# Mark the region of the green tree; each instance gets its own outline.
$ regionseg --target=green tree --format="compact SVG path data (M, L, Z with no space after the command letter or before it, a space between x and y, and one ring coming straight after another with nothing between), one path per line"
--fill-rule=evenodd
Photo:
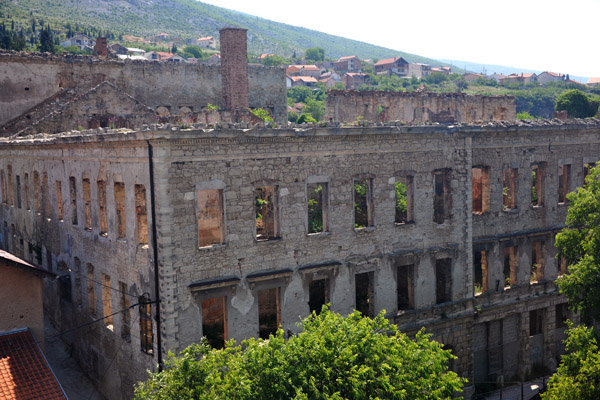
M306 104L302 111L305 113L311 114L316 121L320 121L324 115L325 109L325 105L324 101L315 100L311 99L307 99L305 104Z
M190 57L185 57L187 58L191 58L202 59L204 56L204 54L200 47L195 45L187 45L183 50L184 54L188 54L192 56Z
M584 322L589 323L594 319L598 320L600 316L600 201L600 167L594 167L585 179L585 185L574 192L568 194L569 207L566 220L566 226L556 237L557 257L565 257L569 265L569 273L558 278L556 282L561 292L567 296L571 308L580 311Z
M210 349L205 342L190 346L177 357L170 353L164 372L151 372L149 380L138 385L135 392L135 399L295 399L299 400L316 399L450 399L466 381L447 369L449 360L455 357L421 330L412 341L384 317L384 310L375 319L365 318L356 310L346 318L325 309L318 315L314 313L300 323L302 332L286 340L281 329L267 340L250 339L237 346L230 341L223 350Z
M55 52L53 36L49 26L49 24L46 29L42 28L40 34L40 42L38 48L40 52L48 52L53 53Z
M171 49L171 53L175 54L176 52L177 54L178 49L175 43L174 42Z
M312 61L314 62L323 61L325 56L325 52L323 48L317 47L311 47L313 48L308 48L305 52L305 57L307 61Z
M284 58L280 56L274 55L269 55L262 60L263 65L273 67L289 64L290 60Z
M557 99L555 107L557 111L567 110L569 117L578 118L583 118L592 117L596 115L598 111L598 104L590 99L587 94L577 89L572 89L562 93Z
M557 371L549 380L547 392L542 394L542 399L547 400L594 400L600 398L600 352L597 333L591 328L583 326L573 327L571 323L566 342L567 354L563 356Z

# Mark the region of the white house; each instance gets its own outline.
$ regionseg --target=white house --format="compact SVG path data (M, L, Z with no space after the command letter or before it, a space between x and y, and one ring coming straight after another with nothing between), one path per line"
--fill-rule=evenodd
M60 42L60 46L63 47L76 46L83 50L87 47L93 48L95 45L95 40L87 36L88 35L79 34Z

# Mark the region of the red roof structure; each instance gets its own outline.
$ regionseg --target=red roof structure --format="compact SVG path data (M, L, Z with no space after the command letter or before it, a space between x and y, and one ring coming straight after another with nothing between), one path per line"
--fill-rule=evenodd
M36 342L28 329L23 329L6 333L0 333L0 398L6 400L32 400L36 399L53 400L67 400L65 393Z

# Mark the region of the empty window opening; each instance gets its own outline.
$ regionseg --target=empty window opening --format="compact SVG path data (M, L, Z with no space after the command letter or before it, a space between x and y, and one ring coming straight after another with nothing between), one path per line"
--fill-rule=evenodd
M321 312L324 305L330 303L329 290L329 278L320 279L312 280L309 285L309 299L308 303L311 314L314 311L317 315Z
M328 183L313 183L311 184L307 184L307 197L308 219L308 234L324 232L328 231L327 221L328 201Z
M58 278L60 292L60 296L61 300L64 300L68 302L72 302L72 294L71 277L70 273L65 275L60 275ZM69 269L67 265L64 261L59 261L57 267L58 271L63 273L68 271Z
M75 177L70 176L69 180L70 184L70 188L71 208L72 216L71 221L73 225L77 225L78 223L77 208L77 196L76 181Z
M38 171L34 171L33 178L34 199L34 203L35 211L37 215L41 215L41 206L40 185L40 180Z
M82 296L81 273L81 263L79 259L80 258L75 257L74 260L74 268L75 290L75 303L78 308L82 305Z
M545 247L544 242L540 241L532 243L531 258L530 283L534 283L540 281L544 278Z
M449 218L449 213L451 209L450 172L448 169L434 171L434 215L433 219L435 223L442 224L445 220Z
M16 190L17 206L20 210L22 207L21 186L21 180L19 175L16 175Z
M150 300L147 295L145 295L140 297L139 315L140 327L140 337L141 351L147 354L153 354L153 333L152 312Z
M365 316L372 317L374 314L374 272L370 272L360 273L355 275L355 286L356 306L356 310L360 311Z
M50 220L50 212L51 206L49 189L49 185L48 176L47 172L44 171L42 181L42 213L44 217Z
M567 326L566 322L568 318L568 304L566 303L562 303L560 304L556 304L555 307L555 328L562 328Z
M114 198L115 202L116 216L117 238L121 239L126 237L125 202L125 190L124 183L120 182L114 182Z
M414 188L413 181L413 176L402 176L404 177L397 178L395 182L395 223L400 224L408 223L414 221L414 207L413 192Z
M12 166L8 164L7 168L8 188L9 205L12 206L14 205L13 186L12 181Z
M516 209L518 205L517 201L518 195L518 168L507 168L504 170L503 183L503 187L502 191L503 197L503 210L507 211L509 210Z
M198 243L199 247L211 246L225 243L225 228L223 200L223 195L224 191L221 189L215 189L213 190L197 190L196 195L197 199ZM257 218L257 233L258 231L258 216Z
M57 216L58 220L62 222L63 220L63 209L62 188L62 182L58 180L56 183L57 206Z
M354 193L354 225L355 229L359 229L374 226L373 197L373 179L369 178L353 179Z
M398 310L406 310L414 308L414 264L402 265L397 268L397 304Z
M278 186L258 186L254 188L255 200L256 226L256 240L266 240L279 238L279 234L278 211L279 207L278 190Z
M201 302L202 318L202 331L209 345L214 348L223 348L228 338L227 335L226 296L221 297L206 299Z
M530 320L530 330L529 335L534 336L543 333L543 309L531 310L529 314Z
M82 181L83 196L84 208L84 229L90 231L92 230L92 226L91 203L91 191L90 182L89 178L83 178Z
M127 283L119 281L119 306L122 311L120 312L121 318L121 338L129 342L131 338L131 330L130 309L129 311L130 304L129 300Z
M452 269L451 271L452 260L449 258L444 258L442 259L437 259L435 267L436 279L436 304L441 304L452 300Z
M504 248L504 262L503 266L504 284L504 288L509 288L517 284L518 258L518 250L517 246L508 246Z
M102 274L102 290L101 294L102 296L103 314L105 327L112 331L114 330L114 326L112 302L112 297L111 280L110 275Z
M568 201L566 197L570 190L571 180L571 164L564 164L559 166L558 176L559 180L558 185L558 204L564 204Z
M487 251L478 251L474 253L473 261L474 267L474 289L475 295L477 295L488 291L488 256Z
M596 165L596 163L594 162L592 163L585 163L583 173L584 183L585 185L585 178L591 173L591 169L595 167Z
M89 314L95 316L97 307L96 304L96 286L94 271L94 265L87 263L87 276L86 274L87 281L87 290L88 310Z
M531 205L535 207L539 207L543 205L543 199L544 195L543 188L543 168L542 164L532 165L531 180L532 178L531 189Z
M566 258L565 257L561 257L560 256L559 261L558 275L561 276L568 273L568 263Z
M489 168L485 167L474 167L472 170L472 212L475 214L481 214L490 211L490 191Z
M1 170L0 173L0 178L2 189L2 202L5 204L7 204L7 188L5 175L4 170Z
M24 190L25 202L26 210L28 211L31 209L30 204L29 182L29 176L26 172L24 175Z
M146 193L144 185L136 184L134 188L135 190L136 219L137 231L137 244L141 244L144 245L148 244L148 229L146 199Z
M107 196L106 191L106 181L102 180L97 180L98 198L99 220L99 234L102 236L107 236L107 230L108 232L107 223L107 219L106 200Z
M266 289L258 291L259 324L259 337L263 339L268 339L270 334L275 334L281 322L280 287L275 287L277 288Z

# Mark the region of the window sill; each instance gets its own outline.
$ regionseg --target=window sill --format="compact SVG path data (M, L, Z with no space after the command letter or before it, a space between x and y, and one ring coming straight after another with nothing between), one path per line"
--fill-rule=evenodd
M415 221L413 220L409 221L403 222L395 222L395 225L396 227L411 226L415 225Z
M358 233L367 232L372 232L376 230L376 227L374 226L367 226L369 227L355 228L354 227L354 232Z
M543 205L530 205L530 208L534 210L538 210L543 209Z
M330 235L330 232L328 231L323 231L325 232L308 233L307 236L312 238L316 238L325 237Z
M516 214L520 211L519 210L518 208L514 208L510 209L503 208L502 212L506 213L507 214Z
M267 243L278 242L282 240L282 238L281 237L265 238L259 238L255 237L255 241L258 243Z
M223 244L217 244L202 246L198 247L198 250L201 251L208 251L226 247L226 243L221 243ZM147 247L149 246L147 245L143 245Z

